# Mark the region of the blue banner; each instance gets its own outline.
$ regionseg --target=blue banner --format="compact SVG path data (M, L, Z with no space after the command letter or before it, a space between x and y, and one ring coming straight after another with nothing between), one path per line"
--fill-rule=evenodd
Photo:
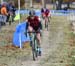
M71 13L75 13L75 10L66 10L68 11L64 10L50 10L51 15L62 15L60 16L65 15L69 15ZM20 10L20 14L28 14L29 12L29 10ZM41 10L38 9L38 10L35 9L36 14L37 16L41 16ZM17 13L18 9L16 12L17 15L18 11Z
M20 47L20 40L21 42L21 46L23 46L23 42L30 41L29 35L27 35L27 38L25 34L26 30L26 22L22 22L24 23L19 24L16 26L16 30L13 35L13 45L16 46ZM19 38L20 38L20 39L19 40Z

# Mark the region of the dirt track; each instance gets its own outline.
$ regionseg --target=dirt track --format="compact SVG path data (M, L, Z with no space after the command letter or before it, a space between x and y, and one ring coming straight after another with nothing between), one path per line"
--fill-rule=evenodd
M51 19L51 23L49 27L49 31L48 31L44 29L43 33L42 44L41 43L42 49L42 56L37 59L37 61L33 61L31 55L32 57L30 50L26 49L23 49L19 50L21 49L17 49L11 50L13 49L7 49L7 54L2 52L2 49L0 49L0 53L1 51L0 55L1 59L0 57L0 66L66 66L66 65L68 62L68 58L67 58L69 50L65 48L68 48L67 44L68 42L67 38L65 37L64 30L65 25L67 28L68 24L67 21L65 17L54 17ZM1 54L2 53L4 54Z

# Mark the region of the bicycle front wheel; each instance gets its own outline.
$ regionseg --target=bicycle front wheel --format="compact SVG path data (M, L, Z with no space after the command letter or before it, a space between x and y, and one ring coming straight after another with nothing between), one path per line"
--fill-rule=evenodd
M37 56L36 52L35 47L36 46L32 45L32 49L33 59L35 61Z
M37 39L34 39L34 43L32 44L32 48L33 60L35 61L37 59L38 55L37 47L36 40Z

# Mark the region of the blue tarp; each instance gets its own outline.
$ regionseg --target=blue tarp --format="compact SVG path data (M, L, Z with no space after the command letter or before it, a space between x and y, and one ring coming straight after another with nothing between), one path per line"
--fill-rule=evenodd
M40 10L36 10L36 13L34 13L38 16L41 16L41 11Z
M65 15L67 15L71 13L75 13L75 10L66 10L68 11L62 10L50 10L52 16L53 15L62 15L60 16ZM20 10L20 14L28 14L29 12L29 10ZM36 15L39 16L41 16L41 12L39 8L38 10L34 10L36 11ZM18 11L18 9L16 12L17 15Z
M29 14L29 10L20 10L20 14ZM36 10L36 15L39 16L41 15L41 11L40 10ZM18 10L17 9L16 14L18 14Z
M22 23L17 25L16 27L16 31L14 32L13 39L13 44L16 46L20 47L20 41L21 41L22 46L21 44L22 47L24 45L22 43L28 41L30 41L29 36L28 34L26 38L26 36L24 32L26 31L26 22L24 22ZM19 40L19 38L20 38L20 39Z

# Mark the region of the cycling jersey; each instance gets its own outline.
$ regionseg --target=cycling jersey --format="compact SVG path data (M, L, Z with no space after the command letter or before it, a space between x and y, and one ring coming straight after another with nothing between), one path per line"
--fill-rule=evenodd
M41 29L40 25L41 23L38 16L34 16L32 20L30 16L28 17L27 18L28 23L36 32L40 27Z
M50 12L48 9L45 11L45 16L48 17Z

